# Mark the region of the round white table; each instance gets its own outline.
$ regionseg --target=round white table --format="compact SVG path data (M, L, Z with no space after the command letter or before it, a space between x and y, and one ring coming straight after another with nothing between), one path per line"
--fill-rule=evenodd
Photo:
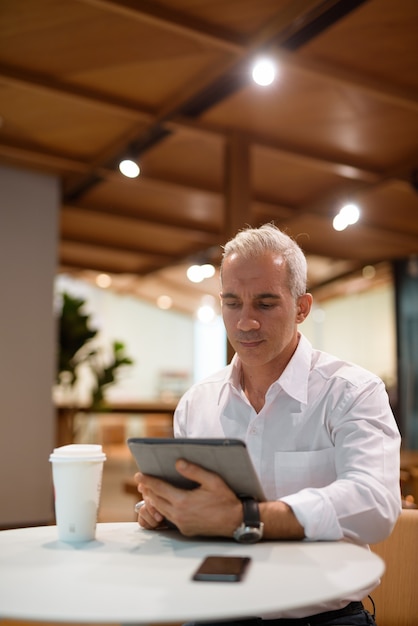
M174 531L146 531L133 523L98 524L96 541L80 544L68 544L58 541L56 526L0 531L0 618L74 622L114 622L130 624L229 618L262 614L304 606L344 597L377 581L384 571L384 561L366 549L346 542L266 542L245 546L232 541L186 539ZM238 583L193 582L191 577L203 557L210 554L243 555L253 558L243 582Z

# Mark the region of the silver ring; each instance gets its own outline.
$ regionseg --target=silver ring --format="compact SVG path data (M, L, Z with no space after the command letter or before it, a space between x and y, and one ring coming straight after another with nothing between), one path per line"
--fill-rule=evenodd
M143 500L136 503L134 509L136 513L139 513L140 509L145 505L145 501Z

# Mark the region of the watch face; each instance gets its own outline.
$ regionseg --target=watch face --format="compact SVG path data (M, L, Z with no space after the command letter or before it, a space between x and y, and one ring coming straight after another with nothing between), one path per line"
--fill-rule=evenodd
M239 539L240 542L245 543L254 543L260 540L261 539L261 535L258 529L255 529L250 532L248 531L243 534Z
M262 529L255 527L248 527L248 526L244 528L240 528L235 532L234 537L238 542L243 543L254 543L258 541L262 538Z

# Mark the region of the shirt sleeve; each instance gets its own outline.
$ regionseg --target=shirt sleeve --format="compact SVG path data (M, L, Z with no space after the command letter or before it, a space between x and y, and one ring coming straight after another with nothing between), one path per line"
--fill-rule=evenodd
M382 540L389 535L401 511L400 482L400 435L390 407L383 383L377 379L365 383L362 388L345 388L333 410L325 418L335 450L336 480L321 488L306 488L280 499L288 504L305 530L307 540L337 540L343 537L363 543L374 543Z

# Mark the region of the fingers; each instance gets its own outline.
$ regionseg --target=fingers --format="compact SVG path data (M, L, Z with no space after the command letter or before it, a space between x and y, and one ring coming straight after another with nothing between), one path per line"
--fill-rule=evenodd
M220 476L190 462L181 459L176 462L176 468L179 473L199 484L196 489L188 490L180 489L164 481L148 475L137 474L138 488L146 504L140 508L138 519L140 525L147 529L153 529L161 526L168 518L185 536L202 535L211 535L232 536L233 530L237 527L242 516L242 505L237 497L224 482Z
M140 490L140 485L145 475L140 472L137 472L134 476L134 480L137 482L138 490L139 492Z
M148 529L153 529L161 526L164 521L164 517L149 503L148 504L145 500L138 503L135 507L135 509L138 514L138 522L141 527Z
M206 470L198 465L187 461L183 459L176 460L176 470L185 477L190 479L209 490L219 489L219 482L223 482L221 478L216 474ZM162 480L139 472L134 476L138 484L138 492L145 493L151 491L169 499L174 496L175 492L183 491Z
M176 470L185 477L197 483L207 491L218 491L224 482L219 475L205 469L200 466L180 458L176 463Z

